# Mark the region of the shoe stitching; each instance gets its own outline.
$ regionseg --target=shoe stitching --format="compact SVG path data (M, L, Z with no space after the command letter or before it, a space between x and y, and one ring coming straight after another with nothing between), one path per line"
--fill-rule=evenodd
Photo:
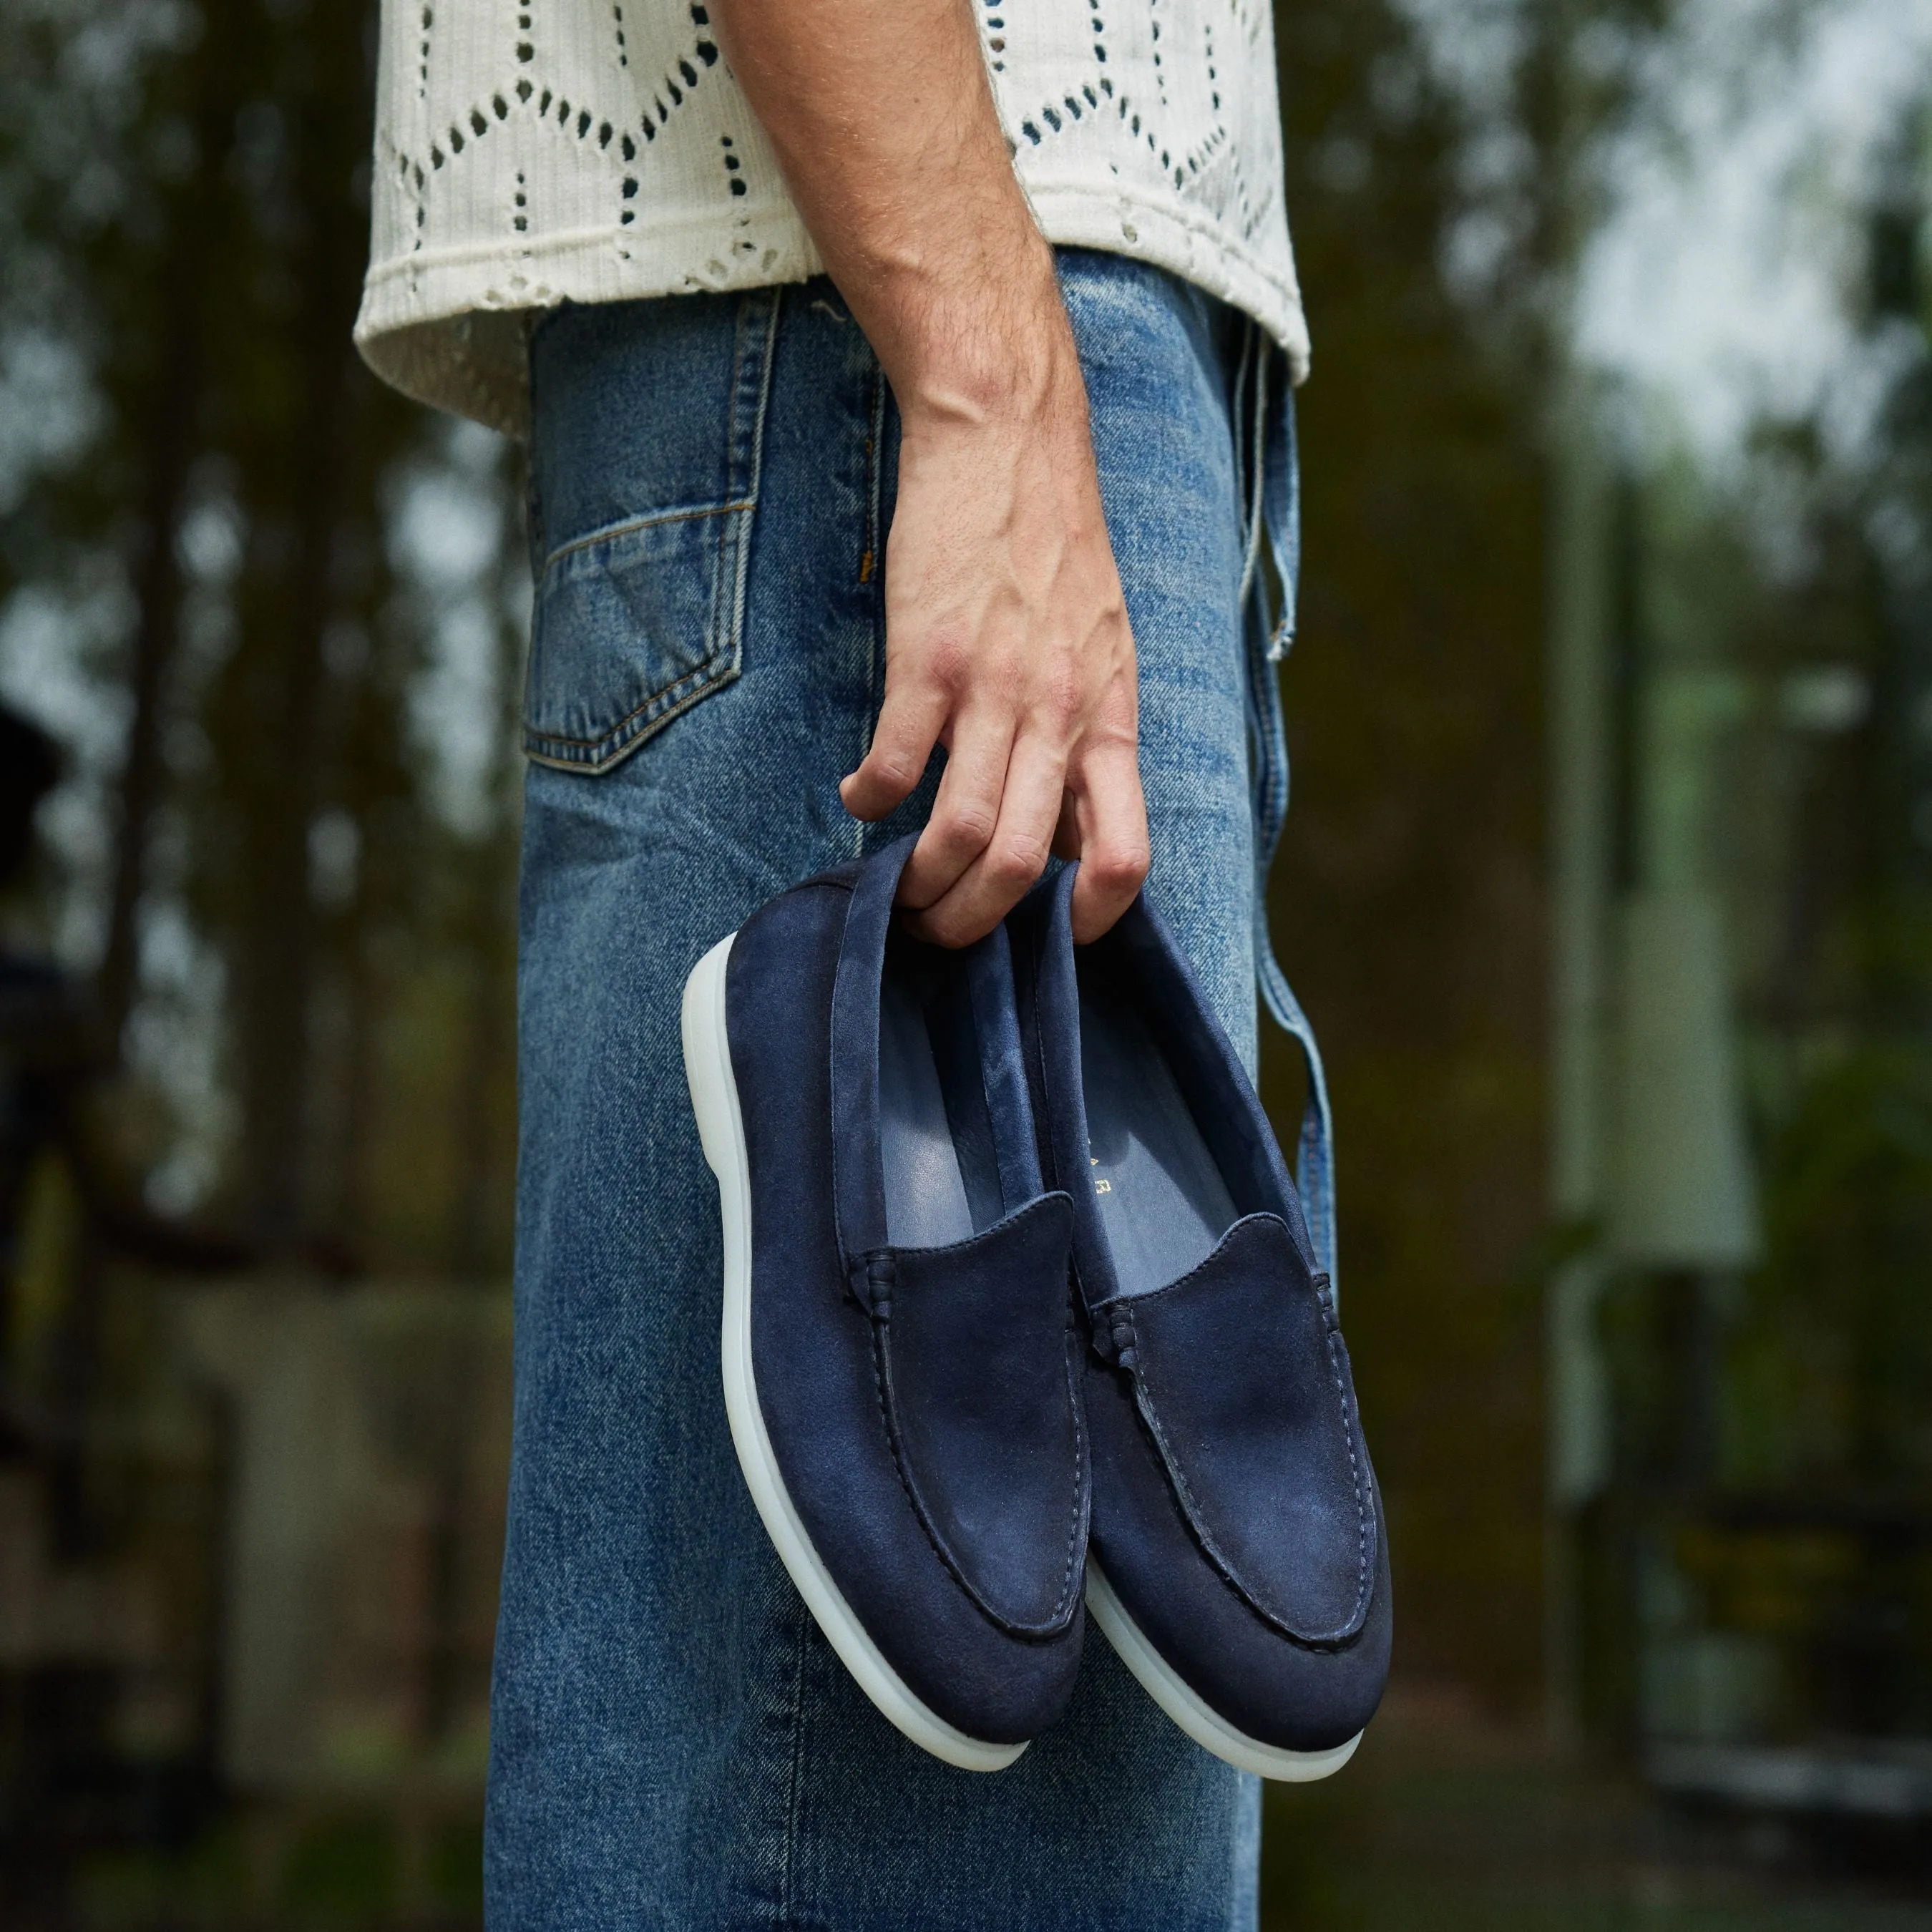
M1080 1519L1084 1443L1077 1402L1070 1407L1075 1430L1074 1505L1069 1532L1069 1556L1064 1570L1060 1592L1048 1619L1038 1625L1017 1623L991 1607L964 1574L962 1567L934 1531L892 1421L889 1368L886 1365L886 1330L890 1318L889 1303L884 1313L873 1319L875 1383L880 1394L882 1423L902 1490L926 1538L944 1568L976 1610L1008 1635L1031 1641L1052 1641L1064 1634L1078 1597L1073 1582ZM1070 1397L1073 1394L1069 1369Z
M1363 1493L1346 1397L1341 1411L1345 1440L1348 1447L1358 1516L1358 1565L1357 1593L1347 1623L1334 1631L1313 1636L1296 1630L1256 1600L1240 1581L1234 1565L1223 1553L1208 1528L1160 1423L1150 1395L1136 1368L1133 1372L1137 1402L1157 1444L1169 1479L1178 1493L1190 1525L1213 1565L1265 1621L1295 1640L1306 1644L1341 1643L1352 1637L1366 1613L1370 1586L1368 1574L1369 1516Z
M1318 1289L1317 1304L1323 1314L1326 1345L1334 1374L1358 1515L1358 1591L1346 1628L1315 1637L1297 1631L1252 1598L1210 1532L1170 1443L1139 1366L1138 1349L1132 1335L1132 1309L1120 1309L1116 1302L1112 1319L1127 1327L1131 1339L1114 1360L1132 1378L1138 1412L1158 1449L1162 1465L1177 1495L1189 1527L1217 1573L1267 1624L1298 1643L1308 1646L1338 1644L1350 1641L1365 1616L1372 1586L1369 1574L1372 1523L1355 1448L1356 1434L1336 1349L1340 1340L1338 1328ZM1178 1281L1154 1293L1166 1294L1181 1283Z
M1306 1650L1322 1658L1336 1658L1362 1641L1362 1630L1356 1630L1354 1636L1298 1636L1291 1630L1285 1630L1246 1597L1238 1585L1210 1564L1210 1574L1244 1617L1250 1617L1272 1636L1280 1636L1300 1650ZM1133 1421L1164 1477L1167 1473L1153 1429L1148 1428L1148 1419L1136 1407ZM1192 1536L1194 1528L1172 1488L1167 1488L1167 1504L1184 1536ZM1119 1580L1114 1580L1114 1587L1119 1591Z
M1072 1305L1070 1263L1069 1290L1063 1351L1070 1415L1073 1421L1075 1438L1075 1478L1073 1514L1069 1528L1067 1559L1063 1574L1061 1603L1065 1604L1073 1591L1076 1570L1080 1567L1082 1518L1090 1517L1090 1479L1087 1478L1086 1432L1084 1426L1084 1406L1078 1383L1082 1354Z
M1215 1580L1243 1612L1273 1635L1282 1638L1299 1648L1318 1654L1337 1655L1354 1647L1364 1634L1359 1630L1346 1638L1305 1638L1288 1630L1260 1609L1232 1579L1217 1566L1210 1563L1210 1568ZM1135 1420L1163 1477L1166 1474L1166 1460L1153 1427L1136 1404ZM1182 1532L1191 1537L1196 1534L1195 1526L1169 1484L1166 1492L1167 1502Z
M1082 1360L1077 1300L1084 1301L1076 1264L1070 1253L1067 1281L1066 1372L1070 1409L1075 1429L1075 1476L1074 1508L1069 1531L1067 1562L1063 1573L1062 1604L1072 1594L1080 1563L1083 1518L1090 1525L1091 1478L1087 1472L1087 1442L1079 1379ZM1043 946L1042 932L1036 926L1028 934L1032 994L1023 1024L1026 1045L1031 1049L1042 1100L1048 1099L1049 1088L1039 1012L1039 978ZM1051 1107L1043 1106L1036 1114L1035 1144L1044 1154L1043 1177L1057 1188L1060 1181L1050 1125Z
M1028 1640L1052 1641L1064 1634L1079 1598L1074 1582L1083 1490L1081 1478L1084 1460L1084 1434L1070 1363L1067 1370L1070 1414L1075 1435L1073 1512L1069 1533L1069 1553L1060 1595L1049 1620L1040 1625L1019 1624L990 1607L964 1574L960 1564L934 1531L896 1428L886 1340L891 1307L890 1293L865 1308L872 1330L875 1389L879 1400L880 1420L902 1490L926 1539L946 1571L976 1610L1006 1634ZM870 1256L862 1258L868 1280L872 1280L872 1264L890 1258Z
M1370 1588L1370 1515L1354 1444L1359 1431L1358 1418L1352 1418L1352 1408L1341 1359L1341 1336L1328 1299L1318 1288L1317 1297L1327 1333L1327 1346L1336 1382L1358 1510L1358 1566L1357 1614L1364 1613ZM1326 1276L1316 1279L1325 1286Z
M1150 1304L1173 1294L1206 1271L1226 1246L1228 1235L1224 1235L1209 1256L1192 1269L1159 1288L1130 1295L1118 1294L1097 1305L1093 1311L1096 1322L1109 1311L1121 1308L1130 1312L1133 1306ZM1280 1226L1292 1243L1292 1234L1284 1217L1269 1210L1258 1210L1234 1223L1234 1227L1256 1222L1272 1222ZM1317 1299L1323 1298L1322 1288L1316 1286ZM1326 1275L1314 1278L1319 1282L1326 1283Z
M898 1433L892 1424L885 1340L886 1316L872 1317L875 1388L879 1395L881 1424L904 1495L926 1540L946 1573L976 1610L1007 1635L1030 1640L1048 1641L1062 1634L1069 1608L1065 1582L1051 1624L1039 1627L1017 1624L989 1608L967 1579L952 1554L934 1533L902 1449Z

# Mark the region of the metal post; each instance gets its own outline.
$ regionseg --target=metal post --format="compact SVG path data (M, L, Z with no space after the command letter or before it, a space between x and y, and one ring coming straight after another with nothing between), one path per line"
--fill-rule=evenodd
M1614 806L1611 652L1612 487L1603 452L1597 379L1565 361L1552 410L1547 650L1551 916L1551 1196L1557 1225L1573 1228L1600 1220L1606 1204L1605 1123L1610 1000L1609 938ZM1560 1739L1574 1735L1579 1712L1575 1533L1576 1513L1603 1485L1609 1461L1608 1393L1594 1324L1605 1264L1594 1247L1565 1262L1550 1281L1546 1309L1546 1693L1550 1730Z

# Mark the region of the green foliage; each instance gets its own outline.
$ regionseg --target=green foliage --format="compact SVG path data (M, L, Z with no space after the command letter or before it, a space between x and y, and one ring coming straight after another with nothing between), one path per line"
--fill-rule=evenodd
M1856 1483L1900 1492L1932 1488L1932 1058L1916 1043L1865 1046L1814 1078L1773 1142L1765 1185L1768 1260L1730 1335L1726 1478L1735 1484Z

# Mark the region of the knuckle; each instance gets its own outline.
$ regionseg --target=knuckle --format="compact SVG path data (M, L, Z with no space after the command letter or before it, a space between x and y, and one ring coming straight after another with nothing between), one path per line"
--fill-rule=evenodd
M996 822L993 808L979 800L964 800L951 805L936 816L936 823L940 838L949 848L976 853L983 850L992 841Z
M874 753L868 761L869 778L880 787L898 790L909 790L916 778L910 758L903 752L896 748Z
M965 686L973 668L974 655L964 632L948 627L935 630L927 639L924 653L926 675L930 682L949 694L956 694Z
M1000 839L988 855L986 868L991 877L1004 886L1023 887L1030 884L1043 870L1050 853L1047 841L1033 834L1017 834Z
M1150 855L1146 843L1136 841L1108 845L1094 852L1084 862L1084 868L1103 890L1129 894L1138 889L1150 868Z
M1083 710L1084 686L1076 665L1066 662L1048 670L1037 698L1037 711L1042 720L1062 740L1070 739Z

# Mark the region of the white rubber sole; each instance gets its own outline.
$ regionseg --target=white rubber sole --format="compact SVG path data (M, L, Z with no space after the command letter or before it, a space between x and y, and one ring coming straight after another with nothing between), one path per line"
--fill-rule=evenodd
M965 1735L930 1711L893 1671L862 1628L815 1552L782 1480L758 1402L753 1370L751 1325L751 1194L742 1112L730 1058L725 1011L726 968L735 934L720 942L699 962L687 980L682 1003L682 1037L687 1079L706 1159L718 1183L723 1232L724 1278L722 1359L727 1415L737 1457L764 1528L806 1604L847 1670L883 1715L914 1743L943 1760L970 1772L997 1772L1016 1761L1026 1745L988 1743Z
M1166 1664L1122 1606L1097 1564L1090 1560L1087 1569L1086 1598L1088 1609L1130 1671L1164 1712L1189 1736L1211 1754L1239 1768L1278 1782L1311 1782L1330 1776L1346 1764L1355 1752L1363 1733L1327 1751L1298 1752L1268 1745L1246 1736L1222 1718Z

